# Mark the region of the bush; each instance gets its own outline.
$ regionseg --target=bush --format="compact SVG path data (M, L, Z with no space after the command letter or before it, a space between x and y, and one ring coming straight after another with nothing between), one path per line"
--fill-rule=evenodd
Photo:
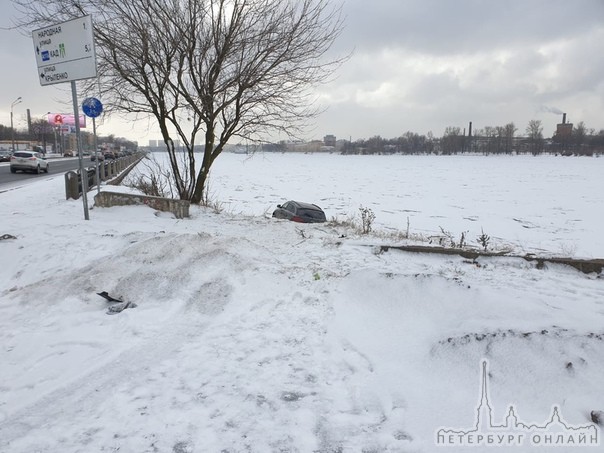
M372 230L372 224L375 219L375 215L373 211L369 208L364 207L361 205L359 209L361 216L361 230L362 234L369 234Z

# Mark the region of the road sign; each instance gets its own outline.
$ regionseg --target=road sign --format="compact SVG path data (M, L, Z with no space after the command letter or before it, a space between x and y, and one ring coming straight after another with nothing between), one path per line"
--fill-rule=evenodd
M40 82L42 86L96 77L97 73L92 21L91 16L87 15L79 18L33 31L32 34Z
M68 125L75 126L75 116L72 114L52 113L50 111L47 116L47 122L55 126ZM78 115L79 120L79 124L81 128L86 128L86 116L82 115Z
M82 109L85 115L91 118L96 118L101 114L103 110L103 106L100 100L96 98L92 97L84 100L82 105Z

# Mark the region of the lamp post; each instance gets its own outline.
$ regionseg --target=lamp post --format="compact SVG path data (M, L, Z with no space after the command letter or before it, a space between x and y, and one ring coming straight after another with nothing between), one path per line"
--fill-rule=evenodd
M11 118L11 131L12 151L14 154L15 148L14 132L13 121L13 107L21 102L22 102L22 98L18 97L11 105L10 120Z

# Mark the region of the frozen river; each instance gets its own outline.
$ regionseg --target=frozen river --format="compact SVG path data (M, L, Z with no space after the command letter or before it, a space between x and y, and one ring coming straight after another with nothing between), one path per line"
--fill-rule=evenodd
M334 154L287 154L260 153L252 156L224 153L216 160L212 169L209 190L211 199L221 202L226 211L251 215L269 215L278 203L291 199L316 203L326 211L328 219L335 218L342 220L359 215L359 206L371 208L376 216L373 229L385 231L406 231L408 221L410 233L428 236L441 234L441 228L451 233L457 241L464 231L469 242L474 244L481 231L490 236L492 246L513 245L521 250L580 257L604 257L604 242L601 231L604 220L604 158L591 157L519 156L345 156Z

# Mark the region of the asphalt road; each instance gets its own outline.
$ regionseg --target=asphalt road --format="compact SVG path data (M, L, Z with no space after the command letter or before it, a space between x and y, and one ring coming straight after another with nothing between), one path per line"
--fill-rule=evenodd
M65 158L60 157L56 158L49 158L49 174L43 173L39 174L31 173L18 172L14 174L10 173L9 163L0 163L0 191L13 187L34 182L40 178L45 178L50 175L64 174L69 171L79 169L79 162L78 158ZM94 162L91 162L89 157L84 157L84 167L94 166Z

